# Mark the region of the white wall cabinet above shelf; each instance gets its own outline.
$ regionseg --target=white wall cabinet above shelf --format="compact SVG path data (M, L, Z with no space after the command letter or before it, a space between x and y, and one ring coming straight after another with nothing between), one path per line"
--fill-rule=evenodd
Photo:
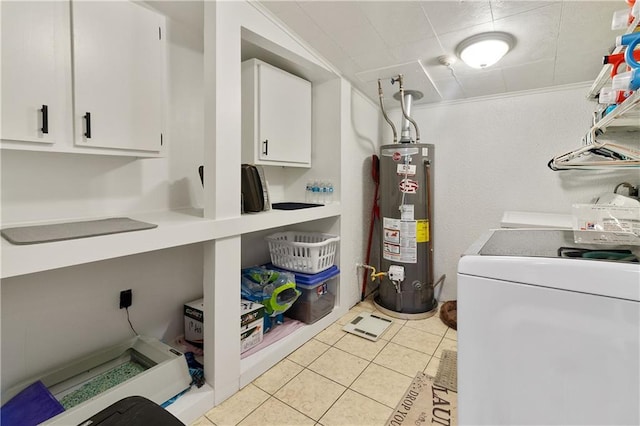
M311 125L312 115L311 111L312 99L311 83L257 59L250 59L242 63L242 163L295 167L311 167Z
M166 137L164 129L166 88L165 17L135 2L54 1L50 2L2 2L2 123L0 148L15 150L125 156L146 158L163 156Z
M162 149L165 62L163 33L165 18L158 13L131 2L93 2L73 1L72 8L74 83L74 108L75 144L81 146L158 152Z
M604 64L600 71L598 75L595 79L586 97L593 100L598 95L600 91L611 79L612 64ZM635 31L640 24L640 18L636 17L627 28L623 34L629 34ZM624 51L625 48L621 46L615 48L611 54L616 54ZM616 39L614 35L612 35L612 39Z
M56 29L56 6L54 2L3 2L0 6L2 10L1 39L2 76L1 93L2 100L1 139L33 143L34 145L45 144L52 144L64 137L63 130L58 119L63 109L64 100L58 94L59 79L57 73Z

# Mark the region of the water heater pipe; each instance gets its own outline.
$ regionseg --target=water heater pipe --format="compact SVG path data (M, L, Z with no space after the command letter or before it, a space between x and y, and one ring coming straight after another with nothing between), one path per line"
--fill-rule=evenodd
M375 153L372 157L372 176L375 186L372 207L366 255L366 263L369 263L371 256L371 252L373 233L375 225L375 221L379 220L380 210L378 203L378 197L380 181L379 178L379 157ZM366 276L363 275L361 295L361 301L364 301L366 294L366 285L367 283Z
M420 133L416 123L409 115L405 107L405 95L403 83L403 77L401 73L397 78L400 85L400 100L402 112L405 119L411 123L414 127L416 134L416 143L419 143L420 139ZM409 98L409 102L411 102L412 92L407 95Z
M432 216L433 212L431 207L432 205L432 196L430 186L432 177L431 174L431 165L430 161L424 161L425 169L425 178L427 210L428 228L430 244L429 268L430 274L429 278L431 287L435 289L439 284L443 283L446 278L446 274L441 275L439 279L435 282L434 267L434 254L433 223Z
M397 132L396 128L394 124L389 118L384 107L383 96L383 92L380 79L378 79L378 87L379 101L381 109L383 116L389 125L391 126L393 134L393 143L397 143Z
M435 288L434 275L434 264L433 253L434 249L432 214L432 197L430 183L431 185L431 166L430 161L424 161L425 171L425 181L427 209L428 228L430 244L429 263L429 281L430 279L429 285Z

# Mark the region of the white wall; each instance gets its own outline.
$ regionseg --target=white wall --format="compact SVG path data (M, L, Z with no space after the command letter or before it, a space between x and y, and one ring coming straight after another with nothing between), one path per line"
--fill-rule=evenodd
M594 103L586 100L587 85L560 88L550 91L530 92L442 105L414 106L412 115L421 131L421 142L435 144L435 210L434 214L435 266L436 277L446 272L447 277L444 287L437 295L440 300L456 299L456 272L459 256L486 230L499 227L502 213L507 210L519 210L571 214L571 203L588 202L595 196L603 192L611 192L617 183L628 181L638 185L640 178L637 171L572 171L554 172L547 168L547 163L553 156L581 147L581 138L589 130ZM385 126L385 141L391 142L391 131ZM398 110L391 114L395 123L400 124Z
M172 20L168 20L167 27L169 48L167 58L169 66L168 78L171 83L168 102L169 116L168 124L169 138L169 174L170 178L168 200L170 208L191 207L203 207L203 189L197 169L202 163L204 147L204 104L203 39L201 33Z
M125 309L119 309L119 295L121 290L132 289L133 302L129 310L131 322L138 333L170 341L183 332L183 304L202 296L202 245L196 244L44 272L3 279L1 291L2 331L2 391L31 376L40 374L91 352L135 336L128 323Z
M341 157L342 163L341 200L343 213L341 223L341 230L342 236L340 248L342 254L341 275L341 285L347 287L347 305L352 306L360 300L363 270L356 268L356 263L364 263L366 258L367 239L370 221L370 214L373 202L374 185L371 176L371 155L378 153L380 142L379 111L376 105L358 91L351 89L346 104L350 106L342 114L346 130L343 139ZM376 256L376 247L372 245L372 255Z

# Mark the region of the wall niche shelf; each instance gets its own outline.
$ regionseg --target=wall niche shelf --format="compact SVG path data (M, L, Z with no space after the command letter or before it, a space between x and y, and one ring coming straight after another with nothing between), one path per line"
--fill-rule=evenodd
M282 211L274 210L252 214L247 214L232 218L217 220L203 218L202 209L187 209L126 215L133 219L155 224L159 226L153 229L47 243L24 245L14 245L2 238L2 263L1 278L5 278L119 257L222 238L288 225L321 219L340 215L340 205L336 203L326 206L295 211ZM3 228L24 225L44 225L52 222L3 225Z
M180 210L124 215L136 220L157 224L159 226L153 229L46 243L23 245L14 245L2 238L2 266L1 277L5 278L114 258L200 242L215 238L215 228L212 220L202 218L202 210L196 209ZM43 225L55 222L40 222L36 223L3 225L3 228L24 225ZM56 222L71 222L68 220ZM91 219L85 218L78 221Z

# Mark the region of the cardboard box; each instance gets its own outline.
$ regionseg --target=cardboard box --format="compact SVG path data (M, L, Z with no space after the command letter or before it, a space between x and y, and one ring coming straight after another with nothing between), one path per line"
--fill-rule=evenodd
M241 300L241 333L240 337L241 349L241 353L257 345L262 342L264 329L264 306L258 303L245 300Z
M184 337L186 341L196 346L201 347L203 346L203 323L204 307L203 298L184 304Z
M262 341L264 328L264 306L258 303L245 300L241 300L241 333L240 337L241 345L241 353L253 347ZM204 303L203 298L184 304L184 335L187 342L199 347L203 346Z

